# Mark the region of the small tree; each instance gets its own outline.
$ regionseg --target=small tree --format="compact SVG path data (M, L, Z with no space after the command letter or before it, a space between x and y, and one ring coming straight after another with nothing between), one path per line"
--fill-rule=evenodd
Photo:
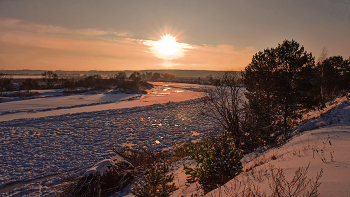
M89 88L98 89L100 88L102 83L101 80L102 82L102 77L98 74L94 75L91 75L85 78L84 81L84 87Z
M2 102L2 95L4 90L8 90L10 87L12 78L11 80L11 78L7 78L5 74L1 73L0 74L0 102Z
M132 190L132 192L135 196L140 197L167 197L171 195L169 194L177 189L174 183L173 182L174 177L173 173L169 174L166 174L170 171L166 163L158 163L151 165L151 166L147 171L146 175L144 177L144 181L140 180L139 182L135 183L134 187Z
M146 72L146 80L151 80L152 78L152 74L153 76L152 72Z
M324 78L325 74L324 70L324 66L322 63L327 57L328 53L327 49L324 47L318 59L316 66L316 72L314 76L316 77L317 87L319 87L320 97L321 108L325 107L324 84Z
M316 69L319 79L317 84L320 91L322 108L323 106L324 108L325 102L332 100L340 93L348 88L349 70L349 64L347 60L344 60L342 56L333 56L328 58L327 58L322 61L317 63Z
M29 78L25 79L22 83L23 90L24 89L28 91L35 89L37 89L39 86L37 80Z
M154 72L151 78L152 81L155 81L160 79L161 77L160 73L155 72L155 74Z
M141 81L141 74L138 72L133 72L129 77L130 80L137 82Z
M235 144L232 138L228 137L227 133L224 133L223 135L209 139L206 139L199 143L185 145L192 148L186 150L190 156L192 158L196 160L197 164L195 167L184 166L185 172L189 176L187 180L190 182L198 181L201 185L205 194L212 190L223 185L230 180L236 176L241 172L242 166L241 160L243 156L243 154L241 150L235 148Z
M241 97L243 93L241 91L241 86L234 73L227 72L219 78L215 79L211 79L212 83L211 87L207 88L207 96L203 97L203 104L200 110L201 114L213 120L217 123L221 125L226 132L234 139L236 148L241 148L241 145L244 133L241 129L241 118L243 117L243 113L241 107L239 106L241 103Z
M43 78L42 79L45 83L46 81L47 87L47 88L51 88L55 85L53 84L58 81L58 77L57 73L55 73L52 71L44 71L46 72L42 73Z
M115 78L115 84L113 85L117 85L117 86L124 82L125 81L127 77L125 72L119 72L115 75L114 80Z

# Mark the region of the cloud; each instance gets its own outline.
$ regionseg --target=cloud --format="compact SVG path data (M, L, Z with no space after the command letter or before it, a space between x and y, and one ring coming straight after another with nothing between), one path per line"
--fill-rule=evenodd
M37 69L60 70L133 70L170 68L177 69L195 69L218 70L241 70L250 62L252 55L256 52L255 48L249 47L239 49L229 45L210 46L208 45L193 45L186 43L177 43L175 46L177 53L172 55L158 53L155 45L158 41L147 40L132 38L130 33L115 32L93 29L72 29L58 26L29 23L21 20L16 19L0 18L0 69Z
M90 28L84 29L76 29L68 28L60 26L52 25L37 24L28 22L22 20L9 18L0 18L0 32L22 33L25 32L30 33L53 34L64 34L77 35L94 36L111 35L115 35L119 37L121 37L130 36L131 34L127 32L120 32L108 31Z
M332 3L341 3L350 4L350 0L328 0Z
M250 63L252 56L258 51L253 47L246 47L238 49L230 45L221 45L215 46L204 45L200 46L195 46L195 48L187 51L186 58L175 60L174 59L173 63L177 63L182 65L186 65L186 69L192 69L215 70L243 70Z

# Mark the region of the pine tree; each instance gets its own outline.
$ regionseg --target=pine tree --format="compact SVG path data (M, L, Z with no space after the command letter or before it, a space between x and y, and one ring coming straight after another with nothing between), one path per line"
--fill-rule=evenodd
M254 55L251 63L246 67L243 79L247 91L246 96L249 101L248 106L255 116L253 125L255 125L264 140L268 140L280 133L274 131L282 130L286 136L294 120L300 117L299 111L301 107L313 105L310 99L311 97L309 92L313 87L313 83L308 75L311 74L314 66L314 58L311 53L307 53L295 40L290 41L286 40L275 48L265 50Z
M132 191L133 194L138 197L167 197L171 195L169 194L177 189L174 183L172 183L174 178L174 177L173 173L169 174L166 174L170 171L166 163L158 163L151 165L151 166L147 171L146 175L144 177L144 181L140 180L139 182L135 183L134 187Z
M243 152L239 149L235 148L234 141L226 131L224 134L220 136L205 140L201 143L196 144L200 146L195 146L191 151L191 158L195 159L197 163L196 167L184 166L185 172L189 176L187 180L189 182L194 182L198 181L201 185L205 193L206 193L218 187L223 185L227 182L232 179L241 172L242 166L241 160L243 157Z
M317 64L316 69L319 79L317 85L319 90L322 97L321 102L323 108L326 101L332 100L340 93L344 90L348 89L349 70L349 64L348 60L344 60L342 56L333 56L328 58L327 58Z

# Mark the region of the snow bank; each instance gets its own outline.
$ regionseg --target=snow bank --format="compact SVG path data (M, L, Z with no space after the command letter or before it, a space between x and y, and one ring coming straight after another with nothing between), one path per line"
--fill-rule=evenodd
M103 176L103 174L108 172L114 168L112 167L117 167L112 159L106 159L97 163L97 164L86 171L83 176L86 177L91 176L89 175L93 175L100 174L98 175Z

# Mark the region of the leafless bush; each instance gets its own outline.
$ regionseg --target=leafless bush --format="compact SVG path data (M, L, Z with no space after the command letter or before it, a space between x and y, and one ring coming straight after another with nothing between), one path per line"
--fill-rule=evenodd
M62 187L63 192L57 196L62 197L97 197L108 196L116 192L121 190L129 184L130 184L133 179L132 173L133 167L127 162L118 162L108 166L109 170L103 173L102 174L98 171L92 173L88 173L82 177L74 178L70 178L69 183Z
M242 122L243 112L241 104L243 103L241 99L242 95L241 85L239 81L236 76L232 73L227 72L219 78L211 79L212 85L206 89L207 94L208 95L202 98L203 104L200 110L201 115L205 116L212 120L216 123L220 125L234 140L235 146L237 148L242 148L241 146L245 144L244 141L245 133L242 129Z
M274 168L272 165L270 169L271 174L271 178L269 180L269 187L272 191L272 197L278 197L282 196L291 197L303 196L308 197L315 197L319 195L318 190L319 185L320 187L319 179L322 177L323 169L318 173L314 182L310 179L307 179L307 175L310 163L306 168L300 168L296 170L293 179L289 182L286 178L284 174L283 169L279 168ZM306 189L310 186L310 190Z
M328 144L330 148L332 145L330 138L331 138L329 135L325 142L323 142L323 144L322 148L318 148L316 145L316 144L318 140L316 141L315 146L314 144L311 148L313 152L313 159L315 156L315 152L317 156L325 163L327 162L325 154L326 150L327 143ZM331 162L334 162L334 151L332 152L330 152L330 158Z
M169 151L155 151L150 148L144 148L139 146L138 148L128 148L124 147L119 149L113 148L113 151L118 155L122 157L133 165L137 170L141 171L145 171L146 168L153 164L157 162L166 162L170 160L172 155L173 154Z

